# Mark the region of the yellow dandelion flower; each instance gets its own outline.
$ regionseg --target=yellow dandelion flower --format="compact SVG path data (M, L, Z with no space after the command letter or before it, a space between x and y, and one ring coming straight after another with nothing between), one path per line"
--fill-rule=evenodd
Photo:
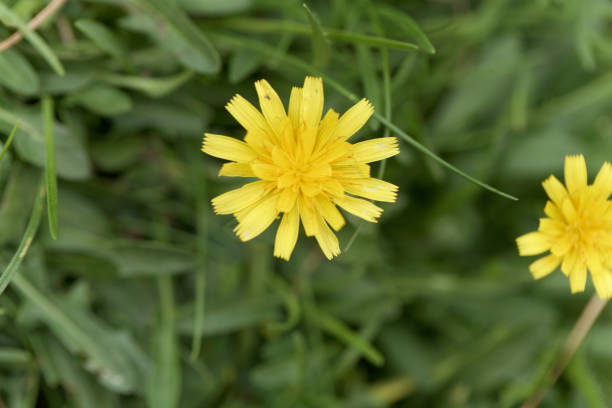
M292 87L287 113L277 94L266 80L255 82L261 112L240 95L234 96L226 106L227 111L247 130L243 141L225 136L205 133L202 151L210 155L230 161L222 166L219 176L251 177L260 179L213 198L212 204L216 214L233 214L238 221L235 232L241 240L246 241L256 237L265 230L280 216L281 220L276 234L274 256L289 260L298 238L300 219L307 236L314 236L326 257L330 259L340 253L338 240L332 229L338 231L344 226L345 220L337 207L371 222L375 222L383 210L368 200L395 202L397 189L395 185L371 177L369 163L397 155L399 151L396 138L379 138L352 144L347 140L365 124L374 111L368 100L362 99L341 116L330 108L321 119L324 102L322 78L306 77L302 88Z
M561 271L569 278L572 293L584 291L588 270L590 272L596 291L601 298L608 298L612 296L612 202L608 199L612 193L612 165L607 162L603 164L593 184L588 185L586 164L583 155L565 156L565 186L552 175L542 183L550 200L546 204L544 210L547 217L540 219L538 230L516 238L520 256L535 255L548 251L549 254L532 263L529 268L534 278L539 279L549 274L561 264Z

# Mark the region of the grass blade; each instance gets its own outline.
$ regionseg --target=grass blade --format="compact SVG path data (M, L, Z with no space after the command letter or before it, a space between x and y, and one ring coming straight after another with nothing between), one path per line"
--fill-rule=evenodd
M279 20L268 20L249 18L233 18L224 20L225 24L233 29L251 32L288 32L306 35L311 35L312 31L311 27L305 24L294 22ZM416 44L380 37L349 32L343 30L322 28L327 38L352 43L379 46L407 51L416 51L420 49Z
M310 74L321 76L326 82L330 86L354 103L358 102L360 98L348 90L338 82L309 64L299 59L289 55L279 55L276 50L258 41L244 39L226 35L215 35L215 39L240 47L248 46L252 50L281 59L286 63L292 65L305 71ZM469 175L438 156L426 147L414 139L384 116L377 112L372 115L391 131L397 135L403 140L417 150L441 165L471 182L491 192L512 200L519 200L517 198L491 186Z
M11 281L17 276L16 273L20 266L31 244L40 224L45 192L44 187L44 183L41 181L38 192L33 207L32 213L21 241L15 253L7 266L0 276L0 294L2 294Z
M306 4L302 4L312 29L312 37L314 57L313 58L313 65L319 68L324 67L329 61L332 51L328 40L319 21Z
M42 98L42 106L46 151L45 174L47 196L47 205L50 233L53 239L57 239L58 229L58 206L57 177L55 167L55 155L53 129L54 119L54 112L53 101L48 95Z
M19 126L19 122L16 122L10 134L1 151L0 152L0 161L4 155L8 150L17 131Z
M24 21L8 7L4 3L0 3L0 19L1 19L15 26L22 32L24 36L41 55L58 75L64 75L65 71L61 63L58 58L51 49L37 33L30 29Z
M411 17L406 14L399 12L396 8L377 5L378 14L387 19L396 23L397 27L413 37L421 49L430 54L435 54L436 52L435 48L425 34Z

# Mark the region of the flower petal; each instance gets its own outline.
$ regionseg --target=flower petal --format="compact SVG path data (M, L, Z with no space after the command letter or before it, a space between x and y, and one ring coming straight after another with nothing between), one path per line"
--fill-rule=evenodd
M554 255L550 254L537 260L530 265L529 269L535 279L539 279L546 276L556 269L560 265L561 259Z
M587 170L585 160L583 155L568 155L565 159L565 169L564 167L565 182L568 191L571 195L587 187Z
M274 194L267 197L255 206L250 212L240 219L238 226L235 227L234 231L242 241L247 241L254 238L266 230L275 219L278 214L277 208L278 195Z
M353 157L357 162L364 163L368 163L385 159L393 156L399 153L398 142L397 138L393 137L385 137L381 138L372 139L360 142L353 145Z
M357 103L343 114L339 119L336 130L336 137L342 141L345 141L358 131L368 120L375 110L367 99L363 99Z
M547 194L553 202L555 204L560 208L563 202L567 197L567 192L565 188L561 182L553 175L550 175L542 184Z
M517 246L519 251L519 255L524 256L532 255L536 255L546 251L550 249L551 245L550 240L548 236L540 232L532 232L521 236L516 239Z
M318 211L323 217L326 222L336 231L340 230L345 224L344 218L340 212L337 208L332 202L329 198L322 195L317 195L314 200Z
M323 86L322 79L318 77L314 77L306 76L302 90L302 100L300 108L300 124L304 123L307 128L312 128L316 129L322 116L324 101Z
M269 184L268 182L260 181L256 181L234 190L229 191L212 199L212 203L215 213L220 214L229 214L237 212L255 203L263 197L267 193Z
M298 207L294 206L290 212L284 214L279 226L275 239L274 256L284 259L288 261L290 258L296 244L299 233L299 218Z
M288 112L288 116L292 123L294 129L298 129L299 125L300 114L302 101L302 88L296 87L292 87L289 104Z
M282 124L287 116L282 102L278 95L271 86L265 79L263 79L255 82L255 85L259 100L261 110L270 127L275 132L277 136L280 136L282 131Z
M378 201L393 202L396 200L398 187L390 183L374 178L366 178L362 179L348 179L341 181L346 192L358 196Z
M231 137L215 134L205 133L201 150L205 153L215 157L237 162L247 162L256 158L257 156L256 152L246 143Z
M583 292L585 288L587 276L587 269L586 265L582 262L577 262L573 269L571 271L569 275L571 291L572 293Z
M377 222L377 218L382 214L383 210L369 201L345 195L345 196L333 198L334 203L353 215L357 216L371 222Z
M593 189L599 197L603 197L607 199L612 193L612 166L609 162L605 162L598 173L593 184Z
M256 177L251 168L251 165L247 163L225 163L221 168L217 176L238 177Z
M335 256L340 254L339 242L336 236L325 222L321 216L318 216L318 224L319 224L317 232L315 236L319 245L327 259L331 260Z

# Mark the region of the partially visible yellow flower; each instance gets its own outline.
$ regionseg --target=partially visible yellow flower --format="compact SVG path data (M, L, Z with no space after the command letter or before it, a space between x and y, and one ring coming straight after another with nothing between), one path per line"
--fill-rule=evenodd
M612 165L605 161L592 185L587 185L587 170L583 155L565 156L565 186L552 175L542 183L550 200L546 204L544 211L547 217L540 219L538 231L529 233L516 239L520 255L534 255L549 251L550 253L531 264L529 268L535 279L543 278L561 265L561 271L569 278L572 293L584 291L588 270L591 275L596 291L601 298L608 298L612 296L612 202L608 199L612 193Z
M274 256L289 260L298 238L300 219L307 236L314 236L326 257L330 259L340 253L338 239L329 227L337 231L344 226L345 221L337 206L352 214L374 223L383 210L366 199L389 202L395 201L397 189L395 185L371 177L368 163L384 159L399 153L396 138L378 138L352 144L347 140L365 124L374 111L368 100L362 99L341 116L330 108L321 120L324 102L322 78L306 77L303 88L293 87L287 113L278 95L266 80L255 82L261 113L240 95L234 96L225 108L247 130L243 141L230 137L206 133L203 142L202 152L231 162L222 165L219 176L251 177L260 179L216 197L211 201L217 214L233 214L239 222L234 230L241 240L246 241L256 237L270 226L278 216L282 216L275 240Z

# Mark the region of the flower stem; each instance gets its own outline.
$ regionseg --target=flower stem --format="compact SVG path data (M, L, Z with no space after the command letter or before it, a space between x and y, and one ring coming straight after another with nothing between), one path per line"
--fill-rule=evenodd
M553 367L548 374L546 383L534 392L530 398L520 408L536 408L548 391L556 382L565 369L597 318L607 303L609 299L602 299L595 293L576 322L561 351L559 354Z

